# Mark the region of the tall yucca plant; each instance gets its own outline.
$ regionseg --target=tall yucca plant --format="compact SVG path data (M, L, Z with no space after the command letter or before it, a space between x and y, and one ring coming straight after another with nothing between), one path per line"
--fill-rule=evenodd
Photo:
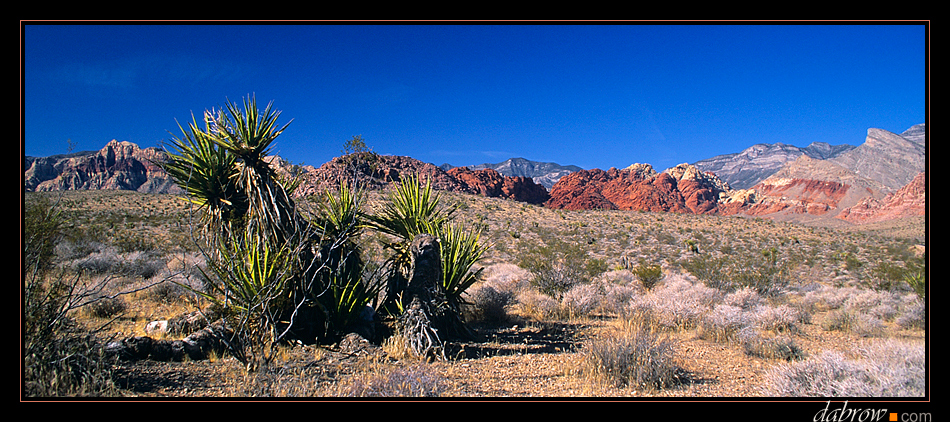
M272 103L268 104L262 114L258 109L254 96L244 100L243 108L228 100L224 111L206 113L206 121L209 129L207 133L216 144L235 156L237 173L232 176L241 192L246 196L249 217L247 230L254 230L286 240L294 236L300 224L294 209L295 205L287 189L265 158L270 154L273 143L289 124L279 127L275 124L281 112L272 109Z
M180 138L176 137L166 144L166 159L159 164L185 191L187 200L196 205L203 216L204 226L216 232L227 230L227 223L241 219L246 211L246 199L239 191L234 180L237 173L235 155L216 142L209 126L202 129L193 117L187 129L179 126L183 134Z
M462 294L477 281L483 269L473 269L488 247L479 243L481 232L480 228L465 229L456 224L444 224L437 233L441 244L443 279L443 285L448 299L456 304L462 304Z
M203 270L206 279L211 280L207 292L195 291L201 296L229 311L230 321L234 326L237 339L231 345L243 345L231 349L250 371L268 363L274 358L281 335L277 329L293 297L293 282L296 278L294 256L286 245L274 244L270 239L245 232L237 236L219 238L214 259L208 261L208 271Z
M430 234L439 238L442 264L442 283L448 300L456 307L461 303L463 292L476 282L481 270L473 270L474 265L480 260L487 248L480 243L480 229L466 230L451 221L456 208L442 206L441 195L432 191L431 180L423 185L417 176L412 175L402 178L390 193L389 200L378 215L369 217L371 224L381 232L394 236L398 239L388 245L395 250L394 264L397 270L406 269L410 263L409 247L413 239L420 234Z

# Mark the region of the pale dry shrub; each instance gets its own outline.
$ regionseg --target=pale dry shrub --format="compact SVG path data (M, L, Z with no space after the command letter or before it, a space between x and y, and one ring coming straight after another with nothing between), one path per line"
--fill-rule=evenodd
M81 308L89 316L97 318L110 318L120 315L128 309L128 304L120 297L111 297L103 296L93 300Z
M643 288L637 285L606 283L603 287L604 291L603 297L603 301L601 305L603 312L615 315L622 314L626 305L635 298L643 293Z
M786 335L779 335L761 330L753 326L749 326L742 329L738 332L738 340L747 354L770 359L793 360L800 360L804 358L804 352L795 344L793 339Z
M820 288L806 293L804 300L819 310L835 310L841 308L845 304L848 299L858 293L859 289L852 287L845 287L823 286Z
M859 313L865 313L876 318L884 320L892 320L897 316L900 301L897 295L891 292L872 290L863 290L848 298L843 304L843 308L852 312Z
M516 292L530 288L530 281L534 275L531 272L516 265L507 263L499 263L491 265L485 267L481 275L481 279L487 284L492 285L495 289L513 292Z
M823 329L830 331L839 331L853 333L862 336L870 337L883 335L885 328L885 324L880 319L864 313L859 313L843 309L839 309L831 312L821 324Z
M515 309L521 314L528 317L532 317L539 320L564 317L563 310L559 302L549 296L532 289L528 289L519 291L516 297L516 302Z
M772 396L805 397L923 397L926 392L926 359L923 344L888 339L875 342L859 349L860 358L848 360L842 353L835 351L826 351L802 361L778 365L767 372L762 390L765 395Z
M723 302L728 305L745 309L751 309L757 306L765 303L765 301L756 290L750 287L744 287L727 294L723 298Z
M566 312L575 317L589 316L600 310L600 308L604 301L605 293L602 285L593 283L585 283L573 287L564 293L561 298L560 304Z
M474 286L466 291L466 301L469 305L465 307L469 321L493 325L502 324L508 321L509 317L508 312L509 307L514 304L514 293L506 290L497 289L490 284L482 284Z
M692 278L680 275L669 275L661 283L646 294L634 298L628 305L627 313L648 313L652 315L654 323L660 328L670 330L687 330L698 324L702 316L721 300L721 295L719 291L697 282Z
M439 397L446 388L446 383L443 377L425 364L419 363L407 366L399 366L381 365L377 368L361 372L357 375L342 382L331 390L328 394L337 397L372 397L376 398L389 397Z
M601 381L619 387L643 388L652 390L670 387L680 383L679 369L674 363L675 353L673 340L654 331L631 325L623 329L592 338L582 349L580 372Z
M802 319L799 309L785 304L777 306L763 305L756 306L752 311L752 320L755 325L767 330L781 332L796 331L798 328L798 324Z
M921 329L926 327L926 307L923 301L917 295L906 295L902 303L900 316L896 318L895 322L899 327L907 329L912 329L916 328Z
M726 304L719 304L709 312L705 314L702 318L700 326L701 331L700 333L701 337L711 341L720 342L727 342L736 340L739 332L752 323L752 315L742 307Z

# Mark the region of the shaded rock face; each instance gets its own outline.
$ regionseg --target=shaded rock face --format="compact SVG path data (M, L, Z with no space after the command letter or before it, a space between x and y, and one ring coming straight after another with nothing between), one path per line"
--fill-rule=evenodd
M118 190L132 190L148 193L178 193L182 191L155 162L160 162L164 157L164 152L157 148L139 148L136 144L111 140L101 151L58 156L37 158L27 157L24 162L24 191L82 190L95 189Z
M417 174L421 179L431 181L433 189L508 199L540 205L548 199L548 192L544 187L533 182L531 178L516 176L505 176L492 169L471 170L464 167L453 168L448 171L429 163L425 163L409 157L365 154L361 156L350 155L336 158L315 169L308 170L304 176L304 182L298 190L299 195L319 194L334 187L344 180L357 180L369 189L382 189L408 175Z
M817 215L822 215L836 208L852 186L838 182L807 179L776 179L756 185L755 190L763 196L771 198L771 201L761 201L767 202L769 206L750 209L748 213L754 215L759 215L791 209L795 212Z
M801 148L781 143L769 144L756 144L738 153L726 154L699 161L692 165L704 171L713 172L735 189L747 189L759 183L780 169L785 163L790 162L804 155L811 158L823 160L836 157L856 147L849 145L832 145L821 142L814 142L805 148Z
M448 174L458 180L466 192L489 197L495 197L509 199L534 204L543 204L549 197L548 191L542 185L534 183L531 178L519 176L503 176L498 171L491 169L471 170L461 167L449 170Z

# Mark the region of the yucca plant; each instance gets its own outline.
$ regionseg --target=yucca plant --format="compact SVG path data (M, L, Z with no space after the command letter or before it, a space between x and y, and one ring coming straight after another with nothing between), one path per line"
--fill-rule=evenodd
M423 233L435 234L439 227L450 221L456 209L442 206L441 201L441 195L432 191L431 180L427 180L424 186L416 175L409 175L402 178L394 187L389 196L388 201L378 215L370 217L371 222L378 231L394 236L398 239L398 243L408 243L416 236ZM390 245L398 248L397 245Z
M471 269L480 259L486 248L479 243L479 229L466 231L451 221L456 208L441 205L441 195L432 192L431 180L423 184L414 174L402 178L394 187L387 202L379 214L368 216L369 222L377 231L393 236L395 240L387 244L394 252L391 262L392 271L383 310L405 316L406 306L412 301L411 297L403 295L409 276L408 272L412 265L410 246L417 236L428 234L437 237L440 253L441 281L440 292L435 293L438 297L427 298L432 302L426 304L432 314L414 316L416 321L430 319L424 325L433 324L435 330L441 330L444 336L471 336L471 332L462 324L461 309L462 294L477 280L480 270ZM405 327L408 333L433 333L429 328ZM409 341L421 340L417 338Z
M444 224L438 231L438 236L441 241L443 284L448 299L457 305L462 303L462 294L478 280L483 268L472 269L480 261L487 247L479 242L481 231L478 227L467 230L456 224Z
M228 230L227 226L231 221L242 220L247 208L246 199L238 190L234 180L236 175L236 156L216 143L209 124L203 130L193 118L187 129L180 127L183 133L181 138L174 138L166 144L166 159L158 164L185 190L187 200L197 206L203 219L203 226L213 235Z
M232 350L250 369L270 362L280 338L277 328L291 301L295 267L291 250L285 246L274 244L266 238L243 232L242 237L219 238L214 260L208 260L208 270L203 270L207 291L195 291L201 296L227 310L238 337L232 345L243 345Z

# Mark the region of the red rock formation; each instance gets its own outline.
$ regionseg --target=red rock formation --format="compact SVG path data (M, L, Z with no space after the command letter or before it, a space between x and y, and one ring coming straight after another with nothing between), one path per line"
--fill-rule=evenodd
M598 169L579 171L563 177L551 190L551 199L545 204L551 208L575 210L590 209L610 209L667 212L702 213L710 214L718 212L720 195L727 187L713 175L700 173L693 166L682 165L668 171L658 174L647 165L636 165L624 170L612 168L606 171Z
M540 204L547 200L548 194L546 189L529 178L504 176L492 169L472 170L465 168L454 168L447 172L436 166L408 157L367 154L362 156L349 156L337 157L318 168L309 170L304 176L304 182L298 190L298 195L308 195L321 192L336 185L342 180L354 178L362 183L369 189L382 189L410 174L418 175L422 180L431 182L433 189L482 195L488 197L497 197L535 204Z
M775 179L768 179L753 188L769 206L750 209L749 214L760 215L786 210L797 213L805 213L815 215L822 215L838 207L839 203L849 191L851 185L838 182L806 179L792 179L779 178Z
M870 197L864 199L854 206L845 209L835 217L858 224L882 221L910 216L921 216L926 214L926 178L925 173L921 172L909 183L900 189L886 196L882 199L877 199Z
M497 197L535 204L544 203L548 198L548 192L543 186L534 183L532 179L524 177L512 177L504 176L492 169L470 170L464 167L458 167L449 170L447 174L455 178L460 184L464 186L463 190L469 193L477 194L488 197Z

